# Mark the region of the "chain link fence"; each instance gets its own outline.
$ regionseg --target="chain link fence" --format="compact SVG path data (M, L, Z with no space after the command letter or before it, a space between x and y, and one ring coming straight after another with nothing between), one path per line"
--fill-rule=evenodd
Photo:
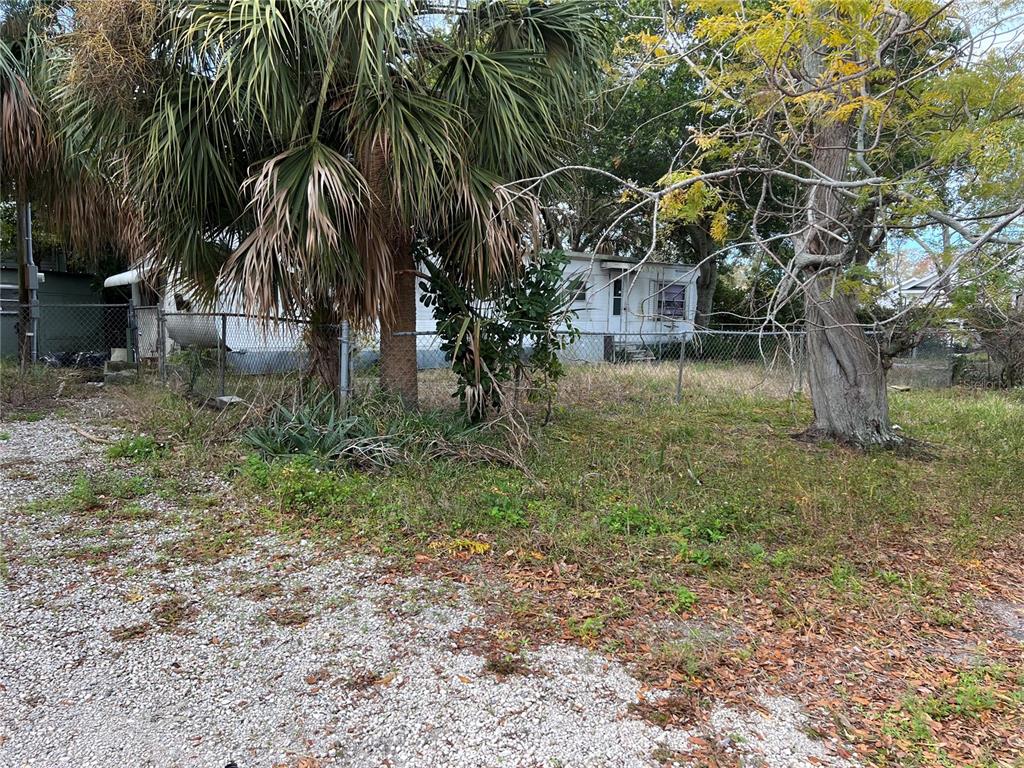
M323 396L325 379L340 398L369 395L378 390L382 378L426 408L458 408L460 384L435 333L395 334L385 339L386 352L400 352L382 362L380 336L373 333L350 333L346 325L312 328L304 321L223 313L167 312L157 307L134 307L124 304L78 304L38 306L35 357L42 365L134 373L134 377L154 378L196 399L211 402L228 397L251 403L297 402L314 393ZM683 333L582 334L565 338L559 356L567 370L555 391L555 402L564 404L612 402L639 388L677 400L686 388L781 397L806 391L805 338L801 332L766 332L754 330L706 330ZM888 382L895 387L943 387L961 383L976 386L998 386L1001 367L965 334L937 330L892 363ZM0 356L17 357L24 307L3 305ZM526 380L511 392L517 403L527 403L535 393ZM522 349L524 362L531 351Z
M41 364L53 367L99 368L114 355L125 360L134 360L133 339L133 320L131 306L123 304L67 304L38 306L34 323L30 307L5 303L0 318L0 357L18 357L24 325L27 330L28 356Z
M802 368L802 334L742 332L704 331L685 333L635 333L613 334L587 333L563 337L563 347L558 354L565 367L565 375L557 385L555 402L566 405L607 399L613 401L638 387L663 391L666 397L679 397L683 388L695 386L711 389L726 389L738 393L758 393L781 397L800 391L803 385ZM417 368L415 374L419 402L426 407L440 407L458 400L460 383L442 349L442 339L434 333L404 334L415 340ZM527 380L505 393L521 404L529 402L537 392ZM372 387L377 370L372 366L357 369L356 379L362 388ZM524 347L521 354L524 361L529 357L530 347Z

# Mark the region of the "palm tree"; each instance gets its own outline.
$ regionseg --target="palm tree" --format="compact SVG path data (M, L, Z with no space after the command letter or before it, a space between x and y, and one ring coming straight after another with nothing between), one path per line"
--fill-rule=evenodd
M361 325L380 324L382 385L415 403L415 337L394 334L415 330L415 243L430 247L448 272L469 290L481 291L514 273L524 248L536 241L523 226L534 219L535 190L516 188L512 182L544 173L569 155L573 128L598 73L605 39L601 15L585 0L486 0L438 6L407 0L166 0L161 4L120 0L81 2L60 53L64 74L58 95L66 128L116 171L148 222L147 241L163 264L205 291L240 286L248 307L261 313L303 315L311 320L310 344L314 369L330 384L337 372L330 326L344 318Z
M19 358L23 364L29 361L29 304L27 231L31 224L31 203L43 203L49 212L49 228L69 238L78 253L86 255L125 246L122 236L134 231L131 212L108 179L84 161L86 157L55 126L49 97L53 74L49 52L51 39L61 31L59 17L66 4L57 0L9 0L0 13L0 199L14 201L17 213L16 257L19 269Z

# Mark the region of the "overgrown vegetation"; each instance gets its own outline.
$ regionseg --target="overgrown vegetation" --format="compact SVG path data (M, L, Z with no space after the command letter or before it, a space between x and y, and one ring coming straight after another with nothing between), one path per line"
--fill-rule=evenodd
M672 403L676 367L601 366L573 369L554 422L534 429L525 447L521 430L471 423L456 410L409 414L395 399L356 399L346 414L330 398L233 418L189 406L184 398L156 389L119 390L132 399L123 438L105 451L120 463L110 471L79 476L65 495L35 506L40 513L66 513L96 529L96 537L60 554L87 565L108 567L124 543L120 526L155 515L144 494L175 501L189 534L160 544L157 564L178 561L208 563L242 552L269 528L323 541L347 542L395 556L399 566L482 571L513 586L492 595L503 633L527 639L569 639L630 660L652 683L670 680L688 703L677 710L658 705L645 716L670 722L693 717L708 688L774 668L773 679L785 679L787 658L796 665L833 664L837 647L865 653L924 638L907 659L979 621L969 594L979 573L971 564L1024 531L1024 499L1017 478L1024 448L1024 400L1018 393L947 390L893 393L895 421L918 441L906 451L857 451L830 444L810 445L790 438L807 414L808 402L764 381L753 391L750 378L729 368L707 364L689 368L680 405ZM945 683L924 693L908 683L917 671L902 663L871 679L889 686L867 705L859 703L861 680L848 668L820 673L843 715L860 719L841 737L860 744L883 764L941 764L942 743L918 738L936 721L947 732L1009 723L1016 710L1017 670L951 678L953 666L940 666ZM234 498L196 493L187 473L215 466L233 478ZM116 630L124 641L160 627L175 627L178 605L148 623ZM487 667L496 674L512 674L521 662L504 646ZM268 622L302 623L302 611L267 615Z
M61 398L80 397L89 392L84 385L87 379L87 372L74 369L57 371L40 365L22 367L9 357L0 357L0 417L9 420L31 421L43 418L47 412L57 407Z
M407 410L397 398L381 396L363 398L344 411L339 408L332 394L291 408L280 405L273 409L264 423L250 428L242 436L243 442L257 451L264 458L278 460L297 456L337 468L344 466L366 469L381 469L397 463L447 457L470 463L481 461L520 465L520 448L503 440L500 426L470 424L462 415L446 411L420 412Z
M569 260L561 250L537 254L522 270L516 280L493 284L490 291L480 296L474 295L450 278L425 253L422 258L430 279L421 283L423 304L432 310L442 349L459 381L453 397L458 397L472 421L482 420L490 411L499 411L516 390L526 386L530 397L548 403L549 412L559 379L566 373L557 353L578 338L571 309L574 287L567 286L563 272Z
M655 381L606 369L606 392L591 392L603 405L561 411L554 423L536 433L534 447L523 455L524 466L482 460L480 450L500 451L500 436L438 414L412 416L378 403L357 418L344 437L323 435L334 414L323 404L289 420L282 412L271 425L249 433L247 440L260 454L247 460L238 474L249 486L269 494L279 515L316 520L387 548L413 552L436 539L482 536L498 550L541 552L545 560L577 563L592 579L611 579L653 564L659 571L702 576L716 584L730 584L742 566L744 586L793 572L820 573L842 590L875 569L889 569L885 544L970 554L1021 528L1022 493L1015 478L1024 448L1024 404L1018 396L953 390L895 394L896 421L922 442L918 448L900 453L854 451L835 446L812 447L789 438L808 408L803 400L686 389L680 407L670 404L668 379ZM337 448L354 434L389 436L387 456L402 450L406 459L370 480L358 470L381 466ZM631 396L613 401L612 391L628 391Z

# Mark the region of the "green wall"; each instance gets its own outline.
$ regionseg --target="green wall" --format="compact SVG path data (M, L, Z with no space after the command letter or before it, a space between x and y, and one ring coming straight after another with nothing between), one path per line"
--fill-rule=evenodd
M108 352L111 346L123 346L127 325L126 310L116 307L108 308L102 307L103 293L96 288L93 276L46 271L45 279L39 286L40 319L39 328L39 353L91 351ZM13 356L17 354L17 338L15 330L17 319L16 291L4 290L3 313L0 317L0 355ZM17 269L5 267L0 269L0 284L17 286Z

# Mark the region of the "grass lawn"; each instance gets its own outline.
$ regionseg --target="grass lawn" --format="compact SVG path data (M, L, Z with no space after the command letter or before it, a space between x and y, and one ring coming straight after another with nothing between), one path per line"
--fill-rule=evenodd
M862 453L833 445L808 445L791 437L811 420L807 401L688 387L679 406L672 402L668 381L646 381L643 371L635 371L606 385L605 397L588 390L588 402L559 407L551 424L537 430L526 458L526 470L454 459L410 462L383 473L341 473L323 488L323 497L303 500L304 517L288 519L335 528L380 547L400 551L417 550L445 535L483 537L499 550L541 550L547 558L576 564L593 580L614 579L650 561L698 566L700 573L732 570L741 565L787 566L809 572L828 570L839 562L859 570L892 566L892 546L937 558L967 559L1022 530L1024 493L1018 475L1024 464L1024 397L1014 394L951 389L892 393L893 418L914 441L905 450ZM277 466L267 481L288 508L289 480L311 471L300 464Z

